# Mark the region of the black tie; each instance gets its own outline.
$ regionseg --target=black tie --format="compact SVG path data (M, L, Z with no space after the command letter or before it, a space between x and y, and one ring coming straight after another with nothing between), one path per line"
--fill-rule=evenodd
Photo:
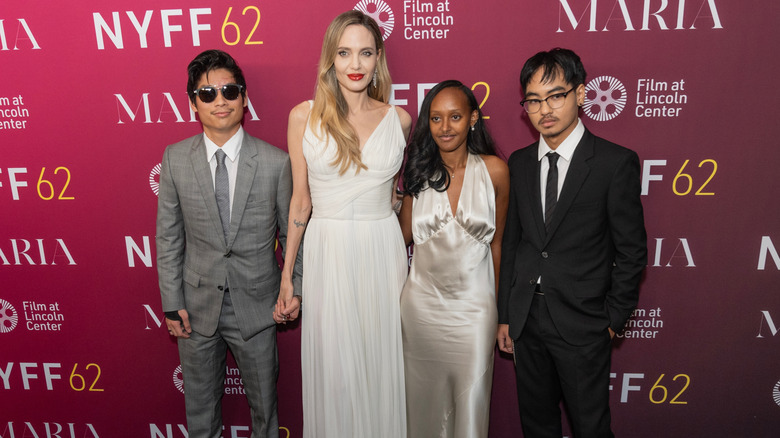
M226 154L221 149L216 151L217 165L215 173L215 192L217 204L226 243L227 242L230 226L230 218L229 181L228 172L225 163Z
M545 227L547 232L549 232L550 225L557 202L558 194L558 175L557 162L559 155L553 151L546 154L549 164L549 168L547 176L545 206Z

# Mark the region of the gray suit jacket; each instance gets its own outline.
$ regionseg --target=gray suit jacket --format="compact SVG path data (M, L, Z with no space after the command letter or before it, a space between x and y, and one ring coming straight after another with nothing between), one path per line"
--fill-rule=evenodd
M292 180L289 156L281 150L245 132L237 167L229 237L225 243L214 192L214 186L202 133L167 147L164 153L161 170L156 233L157 263L163 311L188 310L192 330L209 337L216 331L223 299L225 280L229 282L231 296L242 337L246 339L275 324L272 314L279 290L281 272L275 254L276 236L283 247L286 243L289 205L292 192ZM301 289L302 260L299 252L295 267L294 288L298 295Z

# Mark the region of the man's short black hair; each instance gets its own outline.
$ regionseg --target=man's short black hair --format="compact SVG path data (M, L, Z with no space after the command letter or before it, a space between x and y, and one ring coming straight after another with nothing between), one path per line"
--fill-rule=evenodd
M241 69L233 58L226 52L219 50L208 50L199 54L192 60L188 66L188 75L187 92L192 102L195 102L195 96L194 91L203 74L218 69L226 69L232 74L237 84L243 86L242 97L246 98L246 82Z
M528 59L521 70L520 79L523 95L526 91L526 88L534 74L542 67L543 71L542 82L544 83L554 80L559 73L562 73L564 80L575 88L585 83L586 76L586 72L579 56L571 50L562 48L555 48L546 52L542 51Z

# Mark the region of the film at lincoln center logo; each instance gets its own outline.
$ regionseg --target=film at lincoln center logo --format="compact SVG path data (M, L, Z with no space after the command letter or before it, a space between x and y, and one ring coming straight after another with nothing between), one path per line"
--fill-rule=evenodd
M181 365L180 365L175 368L175 369L172 376L175 387L182 393L184 393L184 383L182 369Z
M362 12L375 20L383 32L383 41L387 39L393 31L394 25L394 15L392 9L382 0L361 0L355 7L354 9Z
M601 76L589 81L585 88L586 93L583 111L592 119L599 121L607 121L612 119L621 113L625 106L627 99L627 92L625 86L616 78L609 76Z
M149 184L151 189L156 196L159 192L159 178L161 170L161 165L159 162L152 170L149 175Z
M779 381L774 385L773 392L773 397L775 402L779 407L780 405L780 381Z
M0 299L0 333L7 333L15 329L18 323L18 314L15 309L11 304L4 300Z

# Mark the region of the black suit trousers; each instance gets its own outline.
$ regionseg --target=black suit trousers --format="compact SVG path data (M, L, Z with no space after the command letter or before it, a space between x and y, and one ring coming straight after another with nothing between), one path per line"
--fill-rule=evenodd
M543 295L535 294L526 323L521 335L514 343L518 397L524 438L561 438L562 432L560 404L562 399L568 412L574 438L599 438L613 437L610 427L609 394L609 380L611 349L611 340L606 328L602 338L583 346L574 346L564 341L557 329L548 309Z

